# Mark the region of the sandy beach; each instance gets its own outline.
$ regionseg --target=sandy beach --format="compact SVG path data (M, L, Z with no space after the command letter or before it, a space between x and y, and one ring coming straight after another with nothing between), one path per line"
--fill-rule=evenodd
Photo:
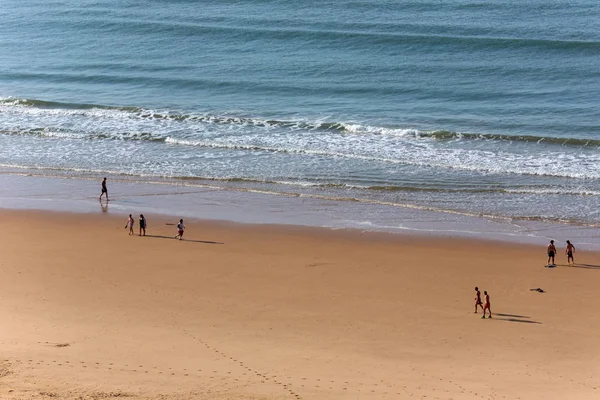
M434 238L267 225L246 225L186 220L185 241L174 241L176 219L148 217L148 237L129 236L124 228L126 216L1 210L0 239L0 399L317 399L595 399L600 397L600 318L596 308L600 278L600 253L576 252L577 267L567 267L560 237L557 268L545 269L545 242L537 246L458 239ZM490 293L494 318L482 320L473 310L473 286ZM540 287L544 293L529 290Z

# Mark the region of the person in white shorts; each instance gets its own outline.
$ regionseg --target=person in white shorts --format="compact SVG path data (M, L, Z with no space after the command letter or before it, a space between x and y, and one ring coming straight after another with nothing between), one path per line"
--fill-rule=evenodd
M134 220L131 213L129 216L126 223L125 228L129 227L129 235L133 235L134 233L133 227L134 225Z

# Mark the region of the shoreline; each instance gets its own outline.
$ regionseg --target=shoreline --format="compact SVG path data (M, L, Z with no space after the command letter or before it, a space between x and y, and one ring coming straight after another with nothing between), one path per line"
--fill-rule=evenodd
M90 213L105 212L111 214L146 213L150 215L165 215L250 224L267 224L355 230L359 232L386 232L391 234L482 239L508 243L528 243L534 245L545 245L551 238L560 241L568 239L588 250L600 250L600 242L593 239L600 237L599 228L532 221L518 221L462 215L458 213L435 211L314 198L203 184L184 184L165 180L137 181L109 176L109 193L112 199L108 207L100 207L95 193L100 191L98 179L91 177L67 176L43 176L26 173L0 173L0 207L6 209L28 209Z
M387 244L422 245L426 247L431 243L447 243L441 247L450 248L456 244L467 247L470 243L475 246L497 247L501 250L515 248L525 251L541 253L543 258L544 246L535 245L528 243L509 242L483 238L470 238L458 236L444 236L422 235L418 233L374 231L366 231L349 228L334 228L288 224L256 223L249 223L227 220L217 220L183 216L186 227L186 233L183 241L189 241L210 244L222 244L218 242L213 243L210 239L204 241L197 239L190 239L188 224L198 228L195 235L213 230L233 230L249 234L253 232L269 232L275 235L286 234L319 238L328 238L332 236L342 239L364 241L371 244L382 243ZM62 218L73 219L83 219L92 221L96 224L111 222L111 228L116 229L125 224L128 215L103 214L88 212L57 211L38 209L31 209L25 210L0 208L0 216L15 218L25 212L30 217L49 219L59 223ZM168 214L153 214L150 220L146 214L147 223L146 236L150 238L158 237L152 233L157 226L162 239L174 239L177 232L176 226L179 218ZM139 214L132 214L135 222L134 227L134 236L138 237L139 227L138 220ZM592 250L586 252L600 256L600 251ZM165 235L165 230L170 230L173 234L169 236ZM129 236L124 229L124 236ZM562 255L561 248L557 254Z

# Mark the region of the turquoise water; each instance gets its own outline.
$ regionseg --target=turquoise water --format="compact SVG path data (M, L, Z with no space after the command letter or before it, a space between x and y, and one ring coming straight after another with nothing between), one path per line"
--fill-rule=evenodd
M542 221L591 226L600 225L600 6L594 1L555 2L535 1L350 1L221 1L206 4L188 1L34 1L2 2L0 37L0 166L6 171L24 170L38 175L125 176L131 180L167 179L187 185L202 185L343 200L335 207L344 208L344 201L373 205L373 215L363 214L360 223L379 222L382 205L518 221Z

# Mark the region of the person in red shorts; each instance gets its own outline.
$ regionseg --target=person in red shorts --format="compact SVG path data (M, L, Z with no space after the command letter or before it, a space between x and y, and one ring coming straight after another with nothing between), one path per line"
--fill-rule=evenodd
M181 218L177 226L178 231L178 235L174 237L179 240L182 240L185 228L183 221Z

